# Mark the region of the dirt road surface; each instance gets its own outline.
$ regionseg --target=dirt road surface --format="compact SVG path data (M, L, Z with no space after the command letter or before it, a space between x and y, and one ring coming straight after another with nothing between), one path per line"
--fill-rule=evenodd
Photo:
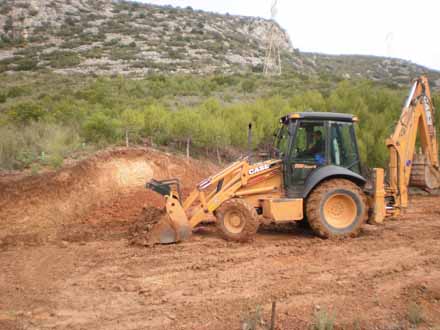
M190 241L181 244L148 248L129 245L127 232L139 213L141 204L149 205L160 202L145 196L145 191L137 188L105 201L81 216L80 220L50 230L56 233L47 239L20 236L14 231L8 236L3 235L0 247L0 329L125 329L242 329L243 321L252 316L259 305L266 324L270 317L271 301L277 301L276 329L311 329L316 311L327 311L334 320L336 329L411 329L410 314L418 314L422 319L417 329L440 329L440 196L412 196L410 210L398 220L391 220L380 226L365 225L360 237L341 241L323 240L315 237L309 231L293 227L264 226L253 243L242 244L226 242L218 236L214 226L209 226L199 229Z

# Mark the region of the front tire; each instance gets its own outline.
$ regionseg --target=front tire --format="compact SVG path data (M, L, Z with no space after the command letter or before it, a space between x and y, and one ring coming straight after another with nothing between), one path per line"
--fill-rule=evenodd
M318 185L311 193L307 199L306 206L306 212L309 224L315 233L319 236L324 238L337 237L354 237L358 235L362 226L368 218L366 197L362 190L354 183L345 179L331 179Z
M255 237L257 231L260 223L255 208L249 205L245 200L234 198L223 203L216 212L217 226L225 239L230 241L245 242L251 240Z

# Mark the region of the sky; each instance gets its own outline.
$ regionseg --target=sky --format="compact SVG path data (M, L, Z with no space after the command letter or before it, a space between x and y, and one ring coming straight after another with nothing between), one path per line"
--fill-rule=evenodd
M408 60L440 71L440 22L440 1L436 0L319 0L278 0L276 21L289 33L293 46L303 51L307 51L334 54L361 54L396 57ZM191 6L192 8L222 13L270 18L272 0L138 0L147 3L184 7Z

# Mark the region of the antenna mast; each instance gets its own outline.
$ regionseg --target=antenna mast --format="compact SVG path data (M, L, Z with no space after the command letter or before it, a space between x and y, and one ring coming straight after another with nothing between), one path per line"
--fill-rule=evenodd
M271 8L271 20L270 27L267 34L267 40L268 46L267 46L265 59L263 72L265 76L274 75L281 75L282 71L281 59L280 50L280 39L279 35L276 30L275 18L277 14L277 10L278 0L273 0Z

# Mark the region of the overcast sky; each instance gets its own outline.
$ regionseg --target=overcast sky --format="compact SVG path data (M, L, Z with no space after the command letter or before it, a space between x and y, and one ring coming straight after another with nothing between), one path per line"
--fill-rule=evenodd
M440 70L440 1L436 0L320 0L278 0L278 14L275 18L289 34L294 47L304 51L310 51L334 54L368 54L397 57L409 60L422 65ZM184 7L188 6L199 9L217 12L269 18L272 0L139 0L149 3Z

